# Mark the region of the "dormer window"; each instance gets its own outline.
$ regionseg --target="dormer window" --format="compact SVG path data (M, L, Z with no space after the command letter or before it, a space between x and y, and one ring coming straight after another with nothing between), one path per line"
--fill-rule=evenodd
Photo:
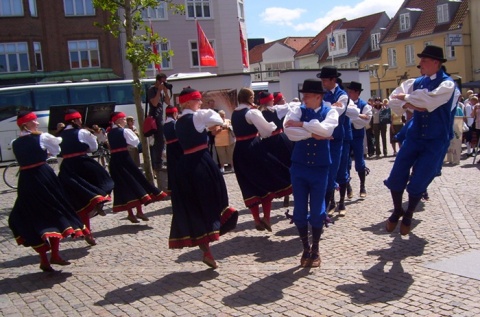
M446 3L437 6L437 23L439 24L446 23L450 22L448 6L448 3Z
M406 31L410 30L411 25L410 20L410 13L403 13L402 15L401 13L399 18L400 24L400 31Z
M374 51L379 50L380 48L380 44L379 46L380 40L380 33L373 33L375 34L371 34L371 50Z

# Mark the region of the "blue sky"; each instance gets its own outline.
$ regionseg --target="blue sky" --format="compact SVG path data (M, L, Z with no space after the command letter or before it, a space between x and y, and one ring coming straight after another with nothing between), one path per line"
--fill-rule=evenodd
M274 41L287 36L314 36L318 33L332 21L344 18L349 20L379 12L385 11L389 17L393 17L396 12L403 2L403 0L338 0L338 1L326 0L244 0L244 7L248 38L265 38L266 42Z

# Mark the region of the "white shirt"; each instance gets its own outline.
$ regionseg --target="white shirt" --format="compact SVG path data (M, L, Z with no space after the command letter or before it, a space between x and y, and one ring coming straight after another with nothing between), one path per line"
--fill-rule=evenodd
M196 111L192 111L191 109L186 109L182 111L182 116L188 114L193 114L193 121L195 129L200 133L204 131L207 128L217 125L222 126L223 124L223 120L218 113L211 109L200 109Z
M355 129L359 129L366 128L366 127L370 122L373 115L372 109L371 105L370 105L367 103L361 112L361 114L366 114L368 117L368 119L363 119L359 117L355 118L356 119L351 119L351 121ZM353 102L357 102L359 100L357 100ZM356 108L359 110L360 110L358 107Z
M79 129L78 138L78 140L82 143L87 144L89 147L89 152L93 152L97 151L98 147L97 138L89 131L85 129ZM68 126L64 129L67 130L73 129L73 125L67 125Z
M325 137L330 137L333 133L334 129L337 127L338 123L339 114L336 110L332 108L327 114L326 118L321 122L317 119L310 120L309 122L303 122L303 127L285 127L285 123L290 120L297 121L301 121L302 112L300 106L292 106L289 111L285 117L284 124L284 132L291 141L298 141L307 139L312 137L312 134L316 134ZM319 107L313 111L317 112L322 108Z
M263 116L261 112L257 109L250 109L250 106L245 104L241 104L234 110L236 111L241 110L246 108L249 109L245 116L248 123L254 125L257 129L261 137L264 138L271 136L272 132L276 130L276 124L273 122L268 122Z

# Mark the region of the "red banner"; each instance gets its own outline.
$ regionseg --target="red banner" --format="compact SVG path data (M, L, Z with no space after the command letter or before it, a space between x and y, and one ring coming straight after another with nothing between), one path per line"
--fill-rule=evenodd
M196 21L197 26L198 40L198 47L200 63L200 66L207 66L216 67L217 65L216 59L215 56L215 52L213 48L209 42L205 34L198 21Z
M249 65L248 60L248 56L247 45L245 40L243 34L240 22L239 22L240 40L241 47L242 53L242 61L243 67L247 68Z
M156 41L151 40L151 44L152 50L153 53L158 56L159 55L158 50L158 49ZM156 63L155 65L155 69L159 72L161 71L161 65ZM152 23L150 20L150 24L151 36L153 37L154 34L153 29Z

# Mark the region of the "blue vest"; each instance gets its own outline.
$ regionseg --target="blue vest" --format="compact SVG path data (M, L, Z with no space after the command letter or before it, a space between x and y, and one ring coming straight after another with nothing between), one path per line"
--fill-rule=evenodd
M245 109L233 111L231 120L234 134L237 137L241 137L248 136L254 134L258 132L257 128L253 124L249 124L246 120L246 114L250 109L246 108Z
M177 139L175 128L176 121L171 121L169 122L164 124L163 132L165 137L165 140L168 142Z
M177 121L175 125L175 131L178 138L181 146L183 150L187 150L207 143L208 137L206 130L199 132L196 130L193 121L193 114L189 113L181 116Z
M40 147L40 134L30 134L18 138L13 141L12 145L12 149L16 159L20 166L26 166L46 161L47 157L47 152Z
M263 110L262 113L263 117L269 122L273 122L275 123L277 127L276 130L283 129L283 120L279 119L276 110L272 111L268 110Z
M363 138L365 134L365 128L357 129L352 124L351 126L352 130L352 134L353 138ZM362 114L363 110L367 104L368 103L361 99L358 99L356 105L359 110L360 114Z
M426 139L428 140L433 139L445 141L448 141L452 130L451 107L454 95L452 91L452 95L447 102L431 112L426 111L422 112L418 111L414 111L411 127L408 129L406 137L409 138ZM443 81L454 81L441 70L436 75L436 79L431 81L429 77L423 76L418 78L414 81L413 88L414 90L421 89L427 89L431 91L437 88Z
M338 124L338 125L334 130L332 135L334 139L334 141L342 141L345 136L345 127L344 122L346 118L346 108L343 113L339 115ZM341 96L343 95L347 95L348 94L337 85L335 88L334 92L329 91L324 95L323 100L323 101L328 102L331 104L333 104L338 101ZM348 102L347 105L348 107Z
M310 167L317 166L329 166L331 163L329 140L317 140L313 138L310 138L295 142L292 154L292 162L302 164ZM300 108L303 113L299 121L308 122L313 119L317 119L321 122L324 121L331 108L322 103L321 108L317 113L312 109L306 108L303 104Z
M87 144L80 142L78 136L80 129L74 128L72 129L64 130L61 132L62 142L60 143L61 151L61 156L74 153L85 152L90 148Z
M108 139L111 150L123 148L127 147L127 143L125 138L124 135L124 129L122 128L113 128L109 131L108 135Z

